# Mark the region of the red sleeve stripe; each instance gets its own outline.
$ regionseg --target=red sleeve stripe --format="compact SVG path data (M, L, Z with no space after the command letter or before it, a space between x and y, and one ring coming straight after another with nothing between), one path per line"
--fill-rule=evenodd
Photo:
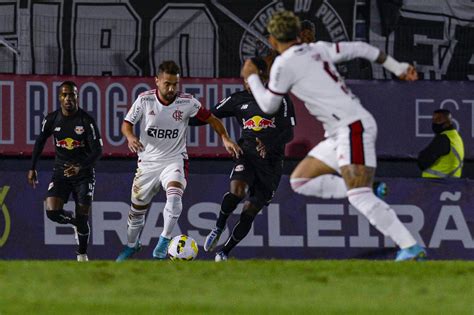
M340 51L339 43L337 41L335 45L336 45L336 53L339 53Z
M206 121L211 115L211 112L207 109L204 107L202 105L196 115L197 118L202 121Z
M269 88L268 89L269 91L274 94L279 96L283 96L287 93L282 93L274 91Z

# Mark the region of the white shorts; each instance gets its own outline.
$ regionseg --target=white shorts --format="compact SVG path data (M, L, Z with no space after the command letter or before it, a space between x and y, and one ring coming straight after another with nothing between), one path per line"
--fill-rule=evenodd
M340 173L340 167L352 164L364 165L375 168L377 164L375 146L377 134L377 126L373 117L370 116L354 122L347 126L338 128L335 133L314 147L307 155L320 160L335 170Z
M140 205L148 205L152 199L159 191L161 185L165 190L170 182L175 181L180 182L185 190L186 189L189 160L181 158L156 162L138 162L138 167L133 182L131 194L131 200L133 204Z

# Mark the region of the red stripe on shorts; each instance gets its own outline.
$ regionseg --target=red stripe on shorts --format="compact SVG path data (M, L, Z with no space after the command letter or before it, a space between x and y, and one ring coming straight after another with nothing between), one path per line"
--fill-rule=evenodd
M364 151L363 140L363 133L364 129L360 120L349 125L350 131L350 142L351 160L351 164L365 165Z

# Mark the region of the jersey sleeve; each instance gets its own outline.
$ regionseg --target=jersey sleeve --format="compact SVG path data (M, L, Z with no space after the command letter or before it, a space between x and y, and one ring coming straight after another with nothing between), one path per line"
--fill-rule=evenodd
M295 75L292 69L289 65L288 60L278 56L275 60L270 71L270 76L268 85L268 89L274 94L281 96L285 95L291 88L295 80Z
M134 125L139 122L143 115L144 109L145 111L145 106L141 99L141 97L138 97L128 112L125 118L123 119Z
M281 126L282 125L286 127L293 127L296 125L295 112L293 103L289 95L285 95L283 99L282 100L282 104L280 108L279 114L277 118L282 121L281 122Z
M194 103L192 109L190 117L195 117L201 121L205 121L211 116L211 112L208 109L201 105L201 104L198 100L194 99Z
M52 135L54 122L55 118L55 115L49 114L43 119L41 127L40 133L36 139L32 155L32 162L31 169L35 170L37 162L44 148L46 142L48 138Z
M358 41L352 42L341 42L333 43L320 41L313 45L315 45L320 49L324 50L326 54L333 63L338 63L358 58L363 58L373 62L377 59L380 53L379 49L373 46L363 42Z
M212 114L219 118L222 118L235 116L235 108L236 106L239 102L239 98L238 96L233 94L227 97L222 100L211 109Z

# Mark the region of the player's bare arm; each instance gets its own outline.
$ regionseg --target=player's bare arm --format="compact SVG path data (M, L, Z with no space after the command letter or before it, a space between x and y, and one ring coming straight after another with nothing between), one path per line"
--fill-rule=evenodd
M256 66L252 61L251 59L247 59L244 64L241 70L241 77L245 79L246 80L250 75L255 74L259 74L258 70Z
M226 151L234 157L238 158L243 152L241 148L230 138L227 132L227 131L222 123L218 118L211 114L207 120L206 121L215 131L221 138Z
M137 153L144 150L144 146L143 145L135 135L133 132L133 126L130 122L126 121L125 120L122 124L121 130L123 135L127 138L129 150L134 153Z

